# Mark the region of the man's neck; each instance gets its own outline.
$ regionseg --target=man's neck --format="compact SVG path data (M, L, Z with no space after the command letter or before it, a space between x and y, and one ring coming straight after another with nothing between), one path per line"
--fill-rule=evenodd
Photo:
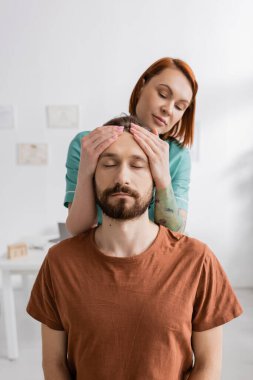
M139 218L131 220L119 220L110 218L103 214L103 220L102 225L97 228L95 232L95 241L98 249L106 255L118 257L127 257L140 254L150 246L156 238L159 230L159 227L148 219L148 211Z

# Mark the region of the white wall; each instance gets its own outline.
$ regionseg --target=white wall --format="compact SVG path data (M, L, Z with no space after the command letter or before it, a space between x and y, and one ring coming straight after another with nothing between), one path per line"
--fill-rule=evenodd
M55 130L47 128L45 106L51 104L80 104L80 130L92 129L121 112L127 112L129 96L132 88L142 71L155 60L164 56L178 57L186 60L193 67L200 85L197 116L201 130L200 161L193 163L190 208L187 230L191 234L208 243L222 262L233 284L239 286L253 286L253 219L251 215L253 203L253 114L250 108L253 96L253 61L251 16L252 12L251 0L171 1L76 0L71 2L64 0L0 0L0 105L14 104L16 115L16 129L0 131L0 226L0 253L4 252L7 244L18 240L25 235L43 232L54 227L57 221L65 220L66 212L62 205L65 185L65 160L69 141L78 130ZM16 143L48 142L49 146L49 165L45 167L24 167L16 165Z

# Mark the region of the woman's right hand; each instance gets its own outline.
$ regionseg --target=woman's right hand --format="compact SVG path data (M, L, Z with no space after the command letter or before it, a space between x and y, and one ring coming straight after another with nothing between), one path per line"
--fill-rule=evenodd
M125 128L120 126L114 126L110 125L108 126L102 126L95 129L90 133L82 138L81 143L81 153L79 169L78 177L85 178L93 176L98 162L98 158L102 152L106 149L121 135Z

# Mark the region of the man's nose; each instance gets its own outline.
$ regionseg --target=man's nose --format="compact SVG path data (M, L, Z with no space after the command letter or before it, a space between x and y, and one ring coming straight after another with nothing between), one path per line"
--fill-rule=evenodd
M129 167L125 164L121 164L118 169L115 178L115 184L116 182L122 185L129 185L130 183L130 171Z

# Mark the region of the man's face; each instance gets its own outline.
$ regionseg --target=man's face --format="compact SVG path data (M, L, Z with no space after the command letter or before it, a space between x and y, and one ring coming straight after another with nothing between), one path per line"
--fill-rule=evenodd
M107 216L116 219L126 220L135 218L141 216L147 209L151 201L153 192L153 181L150 170L147 156L136 142L131 134L127 132L123 132L115 142L111 145L100 155L95 174L95 191L96 201Z

